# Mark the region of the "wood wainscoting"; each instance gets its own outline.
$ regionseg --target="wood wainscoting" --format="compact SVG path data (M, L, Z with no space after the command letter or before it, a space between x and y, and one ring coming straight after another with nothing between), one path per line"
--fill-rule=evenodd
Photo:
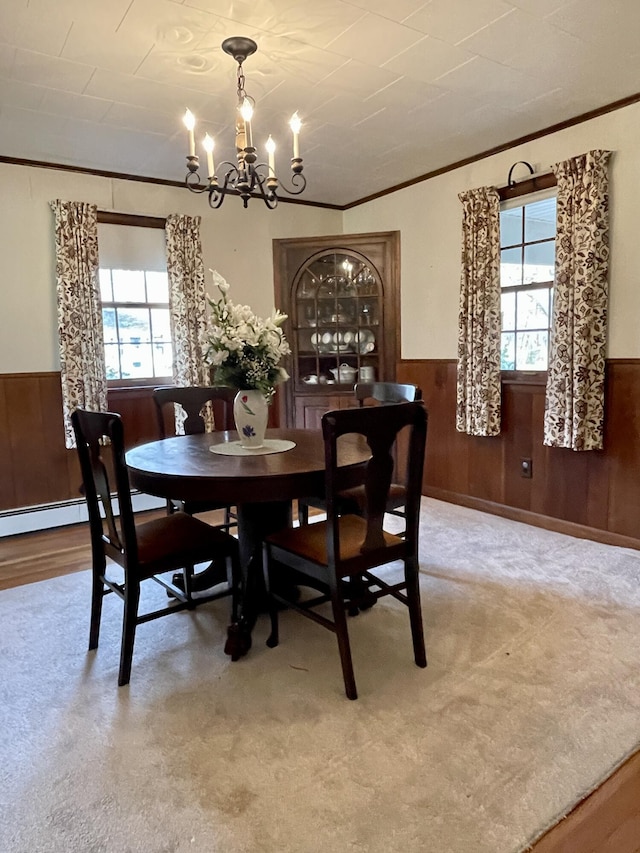
M455 428L456 386L456 360L404 360L397 366L398 381L415 383L421 387L429 416L424 494L563 532L612 544L640 548L640 360L607 360L604 447L602 451L575 452L570 450L545 447L543 441L545 386L523 378L503 381L501 434L497 437L481 438L458 433ZM531 479L522 477L521 459L531 459Z
M60 373L55 372L0 374L0 511L57 503L81 497L80 491L81 477L75 450L66 450L64 442ZM157 429L150 388L127 388L109 390L109 409L123 416L128 445L131 446L157 438Z
M60 372L0 374L0 512L21 508L53 504L80 498L81 476L75 450L66 450L64 442ZM119 413L123 419L127 448L159 438L151 387L109 388L108 403L110 411ZM278 405L270 406L269 426L277 426Z
M640 359L607 361L605 447L603 451L576 452L543 446L544 386L523 380L503 383L502 434L492 438L471 437L455 431L456 367L455 360L406 360L398 363L397 380L420 385L430 417L423 493L436 497L575 535L640 549ZM80 475L75 452L64 449L60 376L57 372L0 374L0 511L65 501L79 497ZM109 390L109 407L123 416L128 447L158 438L150 386ZM532 478L521 477L522 458L532 459ZM273 404L270 413L270 425L277 425L278 405Z

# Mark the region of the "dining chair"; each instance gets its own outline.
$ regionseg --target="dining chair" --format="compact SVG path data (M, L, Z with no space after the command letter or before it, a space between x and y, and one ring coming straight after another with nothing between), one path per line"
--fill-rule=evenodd
M169 405L173 417L176 403L181 406L186 416L183 423L185 434L200 434L207 431L203 411L207 404L211 404L215 430L235 430L233 415L233 402L237 392L232 388L208 386L162 386L154 389L153 395L160 438L167 438L166 418ZM228 531L237 526L236 512L231 506L220 502L204 501L180 501L171 498L167 502L167 509L169 513L181 510L191 515L217 510L224 510L224 522L216 526Z
M76 409L71 418L75 435L88 510L92 552L92 593L89 650L98 647L103 597L113 592L124 601L124 611L118 683L121 687L130 681L136 626L170 613L194 608L201 603L230 595L232 599L232 623L237 622L238 592L240 577L237 540L228 533L180 511L138 524L134 521L128 472L125 461L124 434L120 415L108 412L102 413ZM223 589L195 598L190 589L196 564L217 561L221 571L230 581ZM141 582L152 579L171 594L172 604L139 615ZM123 569L123 581L109 577L107 558ZM181 569L182 589L162 576ZM118 515L114 504L113 496L117 497Z
M416 385L391 382L379 382L365 383L359 382L354 387L354 395L360 408L366 405L391 405L422 400L422 390ZM394 470L394 478L390 488L386 512L397 517L405 519L406 514L404 509L406 485L398 480L406 475L395 465ZM310 498L306 498L298 500L298 516L300 524L304 525L309 523L309 510L312 508L326 512L326 500L321 497L315 496ZM362 497L361 490L356 490L351 492L350 500L343 496L343 511L348 512L362 512Z
M349 699L357 699L346 614L367 609L382 596L390 595L408 607L415 663L420 667L427 666L422 621L418 574L418 527L427 427L427 413L421 401L397 406L338 410L325 413L322 418L325 458L326 521L284 529L267 537L264 544L264 570L272 629L266 645L273 647L279 643L278 605L285 605L334 632L337 638L346 694ZM372 454L366 465L364 481L364 515L341 514L338 507L344 492L344 473L338 466L338 439L349 434L363 436ZM406 529L404 538L384 530L384 519L392 480L394 447L398 445L398 435L404 431L403 449L398 446L408 473L405 498ZM274 583L281 566L287 567L295 583L315 590L320 594L310 599L286 599ZM404 570L402 581L389 582L372 570L402 560ZM316 607L331 602L332 619L317 611Z

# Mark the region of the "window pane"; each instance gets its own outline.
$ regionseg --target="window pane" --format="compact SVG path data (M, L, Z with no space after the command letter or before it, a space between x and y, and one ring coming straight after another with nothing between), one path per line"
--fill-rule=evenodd
M154 342L171 341L171 333L169 309L150 309L151 319L152 338Z
M119 349L117 344L105 344L106 380L120 379L120 374Z
M500 246L512 246L522 242L522 220L523 208L519 207L509 210L501 211L500 216Z
M502 250L501 251L500 283L502 287L517 285L521 284L522 266L522 249L518 248Z
M154 376L171 376L173 369L173 362L172 345L169 343L155 345L153 349L154 367L155 369Z
M524 264L523 279L524 283L532 283L553 281L554 277L555 253L555 240L547 242L525 247L524 252Z
M515 334L511 332L507 333L503 333L501 337L501 370L515 370Z
M501 295L501 328L506 331L515 330L516 327L515 322L515 292L503 292Z
M158 272L150 271L146 273L147 293L147 300L150 302L163 302L168 303L169 297L168 277L166 272Z
M102 308L103 328L104 343L118 343L118 337L116 323L116 311L112 308Z
M114 300L116 302L145 302L145 283L144 272L140 270L119 270L113 269L112 273Z
M106 302L113 302L113 297L111 285L111 274L109 269L99 269L99 284L101 301Z
M151 344L146 343L144 344L121 344L120 351L122 378L147 378L153 376L153 365L151 348Z
M537 240L541 240L555 237L556 231L556 198L546 199L526 205L525 214L525 242L529 242Z
M517 334L516 357L516 370L538 370L542 371L547 369L548 351L548 331L541 331L539 332L525 332Z
M521 291L517 293L517 329L548 329L550 325L549 306L549 288L544 288L528 291Z
M145 308L117 308L120 341L136 343L143 342L149 342L151 338L150 332L149 309Z

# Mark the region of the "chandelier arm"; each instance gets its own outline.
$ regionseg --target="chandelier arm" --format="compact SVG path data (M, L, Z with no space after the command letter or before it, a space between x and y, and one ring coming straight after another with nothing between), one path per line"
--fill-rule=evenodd
M216 181L209 186L209 195L208 199L209 205L212 209L218 209L222 204L225 198L231 192L230 185L232 189L239 174L237 167L232 163L228 161L223 161L220 166L230 166L225 174L223 185L220 187Z
M253 190L257 187L259 194L266 206L271 210L275 209L278 204L278 200L274 184L272 183L273 179L270 179L254 170L251 189ZM267 184L267 188L265 191L265 181Z
M196 193L201 193L209 191L209 186L200 183L200 177L198 172L189 171L185 178L185 184L190 191Z
M299 172L292 174L291 181L293 188L288 188L284 183L280 182L279 187L290 195L294 195L301 194L305 189L307 184L305 176L302 173Z

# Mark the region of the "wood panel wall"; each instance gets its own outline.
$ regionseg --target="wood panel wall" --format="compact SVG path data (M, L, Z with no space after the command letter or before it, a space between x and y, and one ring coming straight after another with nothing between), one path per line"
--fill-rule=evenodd
M503 385L502 435L491 438L470 437L455 431L456 368L455 361L400 361L397 372L398 380L420 385L430 415L423 493L566 532L640 548L640 360L611 360L607 363L605 445L604 451L577 452L543 447L544 386L514 381ZM64 449L59 372L0 375L0 511L79 498L80 475L75 452ZM109 391L109 408L122 414L128 447L158 438L150 388L127 388ZM533 477L527 480L520 475L520 459L531 458ZM270 425L277 425L277 404L270 410Z
M543 446L544 385L521 381L504 382L502 401L502 431L498 437L480 438L458 433L455 428L456 364L453 360L401 361L397 373L399 381L414 383L421 386L429 417L424 493L433 496L558 530L618 544L640 547L640 360L608 360L606 372L606 407L604 449L600 451L577 452ZM525 480L521 475L521 458L532 459L532 478Z
M59 502L80 497L81 478L76 451L65 449L62 419L62 402L59 372L0 374L0 511ZM110 410L122 415L127 446L131 447L158 438L158 430L152 397L152 387L132 387L109 390L108 403ZM270 426L276 426L278 406L274 404L270 408Z

